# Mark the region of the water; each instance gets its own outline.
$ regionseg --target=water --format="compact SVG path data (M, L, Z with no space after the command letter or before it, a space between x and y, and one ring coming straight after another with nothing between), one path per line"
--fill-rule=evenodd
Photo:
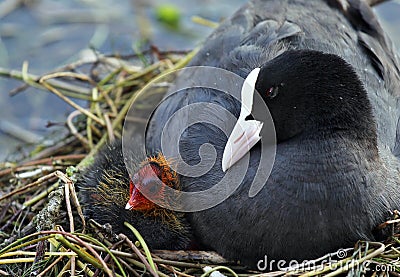
M36 0L28 7L20 7L5 15L5 3L10 1L0 2L0 67L20 70L24 61L29 61L29 73L40 75L80 58L88 48L93 47L104 53L132 53L140 34L139 19L144 18L149 21L151 42L164 50L188 50L201 42L212 30L208 27L202 26L192 22L191 17L197 15L217 22L233 13L245 0L222 0L218 1L206 0L172 0L168 2L178 7L181 13L181 31L172 31L157 21L155 11L164 1L150 1L74 0ZM47 122L64 122L68 114L75 110L51 93L30 88L10 98L8 92L22 83L6 78L0 78L0 127L3 128L5 123L10 123L34 134L26 136L29 140L44 136L50 132L61 133L66 131L62 124L46 129ZM400 2L396 1L382 4L375 9L385 29L390 35L399 49L400 45ZM10 156L22 142L0 131L0 161Z

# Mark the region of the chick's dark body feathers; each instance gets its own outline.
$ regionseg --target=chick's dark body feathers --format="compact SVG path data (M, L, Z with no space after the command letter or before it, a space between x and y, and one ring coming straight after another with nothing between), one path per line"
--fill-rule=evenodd
M106 145L96 157L94 163L86 169L83 175L77 184L81 201L83 205L85 216L94 220L102 224L111 224L113 232L117 234L122 232L133 240L136 240L131 231L124 225L124 221L128 222L139 231L151 249L185 249L189 247L192 239L190 228L183 214L170 212L165 210L158 211L151 211L147 213L139 211L125 209L125 205L129 199L130 177L125 165L121 142L118 141L110 145ZM139 167L141 160L135 163ZM135 157L128 157L134 160Z

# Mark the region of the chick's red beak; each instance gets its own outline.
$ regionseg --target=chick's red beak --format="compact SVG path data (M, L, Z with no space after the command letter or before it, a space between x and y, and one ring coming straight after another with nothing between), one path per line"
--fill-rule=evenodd
M127 210L135 209L141 203L140 196L141 196L139 191L138 189L132 181L130 183L130 198L125 207L126 211Z
M125 207L125 209L130 210L144 210L144 211L152 209L154 207L154 203L148 199L143 195L141 191L148 189L149 185L155 181L153 180L159 180L157 176L154 171L153 167L150 165L145 165L133 176L130 182L130 198L128 202Z

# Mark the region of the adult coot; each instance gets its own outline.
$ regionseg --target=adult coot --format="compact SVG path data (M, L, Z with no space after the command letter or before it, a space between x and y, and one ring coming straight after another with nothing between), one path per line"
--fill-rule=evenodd
M370 8L364 1L306 0L254 0L245 5L216 29L190 64L213 66L229 70L245 78L254 68L261 67L256 84L257 91L268 106L275 124L277 143L275 163L269 178L255 197L249 198L248 192L259 163L261 143L256 144L251 150L248 170L239 188L226 200L213 208L188 214L188 220L198 239L227 258L234 259L253 267L266 256L270 259L298 260L311 259L343 247L351 246L359 239L374 240L374 230L389 214L391 210L400 207L400 199L397 126L399 117L398 97L400 92L399 65L391 44ZM214 166L202 176L179 176L184 191L206 190L223 179L225 174L222 169L222 157L228 137L214 124L200 122L189 126L180 137L179 148L182 159L193 166L200 162L199 149L204 144L212 144L217 156ZM169 95L155 110L147 130L147 152L152 154L162 151L161 142L163 128L178 110L194 103L204 102L219 105L239 117L240 103L228 95L212 89L192 88ZM201 118L214 116L209 109L195 115ZM241 159L227 170L232 171L244 161ZM223 122L229 118L217 118ZM225 180L228 184L237 180Z

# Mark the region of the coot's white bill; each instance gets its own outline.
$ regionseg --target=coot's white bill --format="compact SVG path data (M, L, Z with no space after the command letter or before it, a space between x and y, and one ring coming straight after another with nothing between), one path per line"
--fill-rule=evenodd
M262 122L255 120L245 120L247 116L251 114L255 89L255 85L261 68L255 68L246 78L243 84L241 92L241 108L240 115L237 122L234 127L232 132L229 137L223 153L222 164L222 168L224 172L243 157L261 138L259 134L263 125Z

